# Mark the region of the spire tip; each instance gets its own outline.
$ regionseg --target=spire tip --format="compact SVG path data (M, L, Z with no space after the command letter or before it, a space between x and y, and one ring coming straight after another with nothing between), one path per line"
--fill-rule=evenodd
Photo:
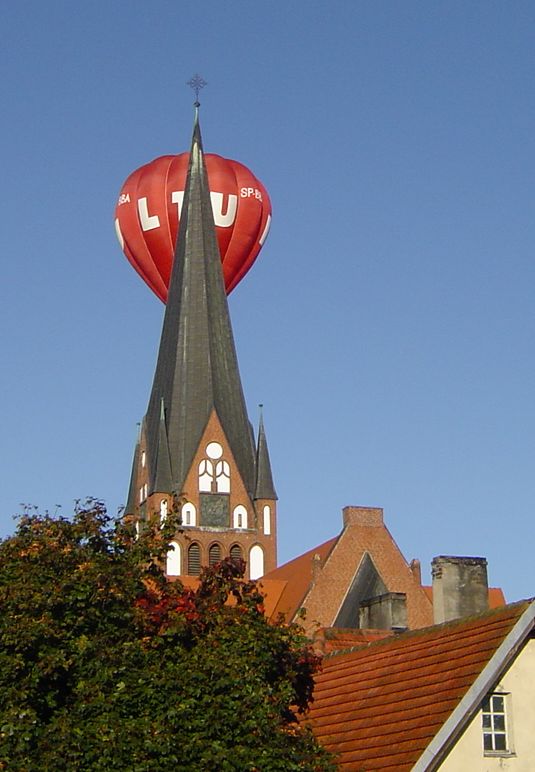
M190 80L186 82L186 85L190 86L195 93L195 100L194 105L197 112L200 105L199 98L199 91L207 85L207 81L205 81L203 77L196 73Z

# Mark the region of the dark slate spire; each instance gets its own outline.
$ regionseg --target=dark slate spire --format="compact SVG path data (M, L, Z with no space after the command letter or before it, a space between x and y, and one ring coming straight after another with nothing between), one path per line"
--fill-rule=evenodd
M156 490L156 483L169 473L160 466L167 463L166 454L160 452L165 428L172 481L171 489L180 492L212 410L216 411L247 490L253 496L255 483L254 440L247 416L229 315L219 251L214 224L197 110L196 110L186 186L155 375L146 418L147 432L147 457L149 465L149 494ZM162 400L165 407L163 426L160 419Z
M261 404L256 461L256 468L257 474L254 499L264 499L277 500L277 496L273 482L270 460L264 426L262 408Z

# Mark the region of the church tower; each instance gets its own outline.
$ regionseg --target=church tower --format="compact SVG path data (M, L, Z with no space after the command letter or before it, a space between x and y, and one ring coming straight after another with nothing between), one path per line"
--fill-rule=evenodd
M215 228L196 105L187 179L155 374L146 415L142 423L134 457L126 514L139 523L155 518L164 520L174 501L179 503L182 524L172 544L167 567L168 575L198 575L202 566L214 564L226 556L241 557L247 562L247 576L257 578L276 567L276 499L262 415L256 444L247 414L232 331Z

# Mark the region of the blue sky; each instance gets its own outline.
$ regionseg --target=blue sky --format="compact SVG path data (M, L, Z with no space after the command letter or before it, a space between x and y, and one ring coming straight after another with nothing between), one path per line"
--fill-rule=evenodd
M137 423L146 411L164 309L123 258L113 230L114 200L127 174L157 156L189 149L193 95L184 83L197 71L209 82L202 94L201 122L205 149L247 164L269 189L274 211L272 231L254 268L229 298L244 388L253 422L262 401L279 501L279 557L282 562L338 533L343 505L383 506L387 524L407 558L420 557L427 579L431 557L442 553L488 556L490 583L504 587L509 600L535 595L533 552L535 487L534 338L535 5L530 2L189 2L19 2L0 8L2 207L2 327L0 535L10 533L21 502L68 513L74 499L91 495L105 499L113 513L125 501Z

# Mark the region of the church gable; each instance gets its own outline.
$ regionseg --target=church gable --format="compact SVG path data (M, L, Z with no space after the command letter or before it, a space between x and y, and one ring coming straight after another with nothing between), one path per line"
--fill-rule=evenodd
M186 477L181 495L184 500L194 505L198 515L196 524L200 526L224 528L256 529L256 514L226 437L216 413L213 410L201 439Z
M406 624L410 629L428 625L433 623L432 606L421 585L395 543L383 521L383 512L380 508L357 507L347 507L343 509L344 527L335 545L324 564L317 571L316 578L303 602L307 612L306 627L311 633L314 621L325 627L333 626L340 614L353 620L351 626L357 626L359 609L351 606L351 601L378 589L385 588L385 593L391 595L390 599L394 605L398 604L402 595L406 595ZM371 562L372 570L367 561L363 562L366 554ZM362 563L363 571L359 578L357 574Z

